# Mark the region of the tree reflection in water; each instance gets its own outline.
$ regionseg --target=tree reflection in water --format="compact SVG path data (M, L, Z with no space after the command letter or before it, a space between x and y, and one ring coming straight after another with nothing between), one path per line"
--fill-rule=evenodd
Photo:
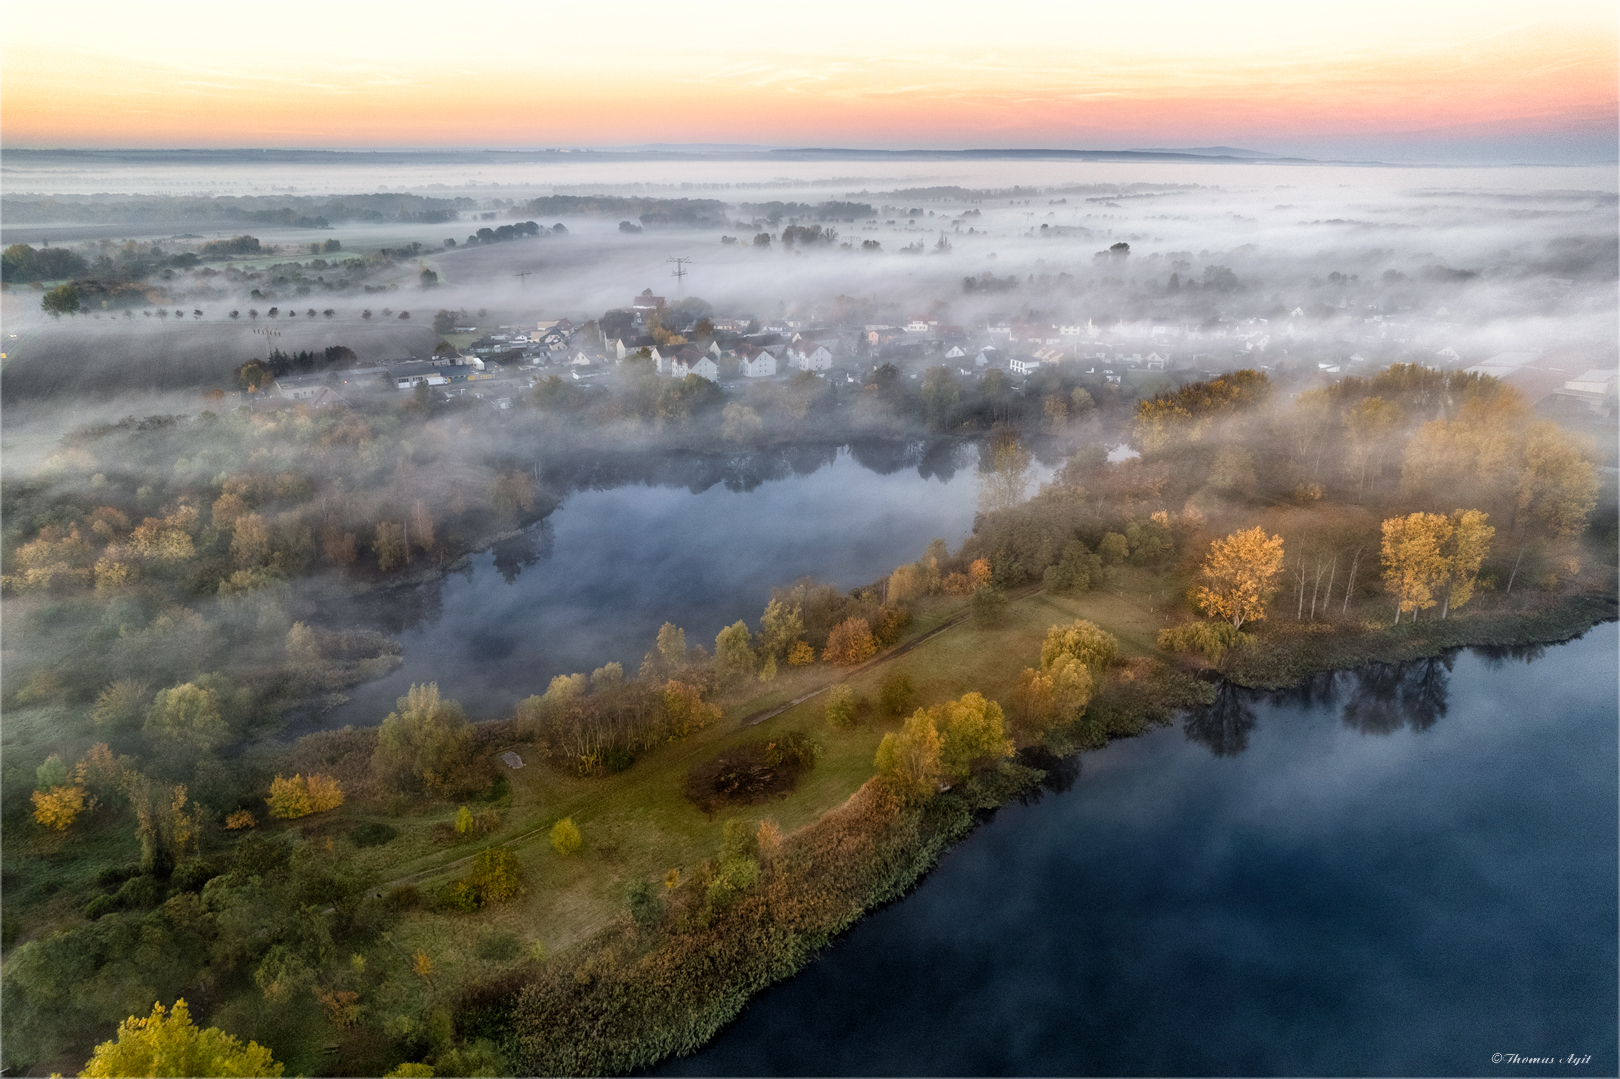
M1255 727L1256 717L1251 703L1256 694L1252 691L1223 680L1217 687L1215 699L1208 707L1190 712L1185 720L1184 729L1187 739L1203 744L1217 757L1237 756L1247 748L1249 732Z
M538 525L492 545L493 563L508 585L515 583L524 567L533 565L551 554L554 543L554 529L549 517Z
M1387 735L1407 726L1414 731L1425 731L1447 712L1450 671L1454 665L1455 651L1441 656L1395 664L1373 663L1349 672L1321 672L1285 690L1265 694L1224 682L1218 685L1214 702L1209 707L1188 712L1183 724L1187 739L1205 745L1217 757L1236 756L1247 748L1249 734L1256 724L1254 701L1329 708L1345 693L1341 718L1346 725L1364 734Z
M1454 652L1440 657L1395 664L1371 664L1355 672L1355 685L1344 707L1343 722L1364 734L1388 735L1406 725L1417 731L1426 730L1446 713L1449 677L1454 660Z

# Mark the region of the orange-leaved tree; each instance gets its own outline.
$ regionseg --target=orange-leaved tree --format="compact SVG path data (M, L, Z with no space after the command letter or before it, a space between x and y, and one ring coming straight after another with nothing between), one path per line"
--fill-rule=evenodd
M859 616L852 616L834 628L829 636L823 655L824 661L841 666L852 666L863 662L876 654L876 643L867 620Z
M1282 536L1268 536L1262 527L1257 526L1245 531L1235 532L1223 539L1212 541L1211 552L1200 570L1207 584L1195 588L1191 597L1196 606L1207 615L1230 621L1235 630L1246 622L1264 619L1266 605L1274 591L1274 582L1281 571L1284 559Z

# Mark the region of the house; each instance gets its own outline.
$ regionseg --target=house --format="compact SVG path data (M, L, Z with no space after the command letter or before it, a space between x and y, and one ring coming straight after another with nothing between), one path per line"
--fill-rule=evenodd
M829 371L832 363L832 355L826 347L818 345L811 351L796 351L790 347L787 354L789 365L799 371L822 372Z
M1000 350L992 346L988 346L980 350L974 361L976 367L1002 367L1002 355Z
M598 358L588 353L582 349L576 349L569 355L568 364L576 366L585 366L598 362Z
M789 347L786 354L789 365L798 370L805 371L825 371L830 369L833 356L825 345L802 345Z
M1065 354L1060 349L1048 346L1034 350L1032 354L1035 359L1048 363L1060 362L1065 358Z
M958 345L954 345L944 353L945 358L952 359L964 358L967 354L965 350Z
M276 378L273 383L273 389L283 399L293 402L313 401L327 384L325 374L306 374L304 375L290 375Z
M670 376L679 379L694 374L712 381L719 381L720 369L716 357L693 346L688 345L681 347L667 359Z
M1451 345L1436 351L1436 356L1441 359L1453 362L1460 360L1460 355Z
M1168 355L1161 355L1156 352L1151 352L1145 358L1144 365L1146 369L1163 371L1167 368L1169 359Z
M413 390L417 385L441 386L449 383L448 367L425 361L410 360L392 364L386 368L385 376L398 390L405 391Z
M643 314L659 310L665 306L665 298L660 296L654 296L649 288L632 300L631 309L638 314Z
M767 350L751 345L743 345L734 351L741 374L745 377L765 377L774 376L777 372L777 358Z
M1620 383L1620 375L1613 369L1592 369L1584 372L1576 378L1565 381L1561 388L1554 391L1557 396L1584 402L1592 411L1607 414L1613 411L1615 403L1617 383Z
M1019 375L1029 375L1040 368L1042 361L1031 356L1013 356L1008 359L1008 368L1011 373Z
M932 324L926 316L913 315L909 318L904 330L910 334L925 334L930 332Z

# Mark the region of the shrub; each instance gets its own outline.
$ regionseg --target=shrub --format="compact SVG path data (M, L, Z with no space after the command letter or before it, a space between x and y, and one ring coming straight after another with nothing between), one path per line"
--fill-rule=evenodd
M839 683L830 688L824 712L827 722L834 727L840 728L852 726L856 719L856 704L852 689L847 684Z
M1050 628L1041 650L1041 664L1043 669L1051 669L1062 654L1071 656L1095 673L1100 674L1113 663L1118 647L1117 639L1090 621L1077 620L1067 625L1055 625Z
M789 653L788 658L789 665L797 667L806 666L815 662L815 651L807 642L801 640L795 643Z
M886 606L879 609L872 617L871 626L874 639L879 647L887 647L897 642L906 627L911 621L911 611L898 607Z
M1046 568L1043 575L1043 585L1051 591L1088 591L1100 577L1102 564L1098 556L1088 550L1080 540L1075 539L1066 544L1057 563Z
M199 891L208 881L218 874L217 867L210 862L199 858L193 858L183 863L175 869L171 876L171 885L181 891Z
M523 891L516 855L504 848L494 847L480 851L474 858L472 866L465 876L447 885L441 892L439 898L441 905L453 910L469 912L516 897Z
M974 591L971 601L971 608L973 620L976 625L982 627L992 626L1000 623L1004 618L1008 603L1004 591L987 582Z
M575 853L581 848L583 840L579 829L570 818L563 818L555 824L550 834L551 844L559 854L568 855Z
M34 806L34 818L38 824L64 831L72 825L86 805L86 791L83 786L56 786L47 791L33 791L30 796Z
M270 795L266 800L272 816L282 819L296 819L313 813L329 811L342 804L344 797L341 786L334 778L313 774L306 778L297 774L290 780L278 775L272 781Z
M879 693L879 705L884 712L891 715L902 715L913 706L916 695L915 688L911 677L903 672L895 671L886 675L882 681Z
M664 914L664 903L655 885L646 881L638 881L631 885L627 893L628 907L633 920L639 925L649 925L658 921Z
M477 944L476 953L480 959L493 962L504 962L515 958L521 953L521 942L517 936L509 932L497 931L483 935Z
M820 748L802 731L793 731L775 740L746 743L727 750L710 760L693 766L688 774L685 796L706 813L712 813L721 805L743 805L756 804L785 794L795 788L801 773L812 768Z
M1097 554L1102 565L1111 566L1125 561L1129 556L1129 548L1126 536L1118 533L1109 532L1104 535L1097 548Z
M875 655L877 646L869 625L863 617L852 616L835 627L829 636L827 645L823 653L823 661L842 666L853 666L863 662Z
M974 587L972 579L966 574L959 572L951 572L944 577L941 587L946 594L953 595L970 595Z
M398 836L398 830L389 824L379 822L370 822L359 827L352 834L353 840L357 846L364 848L385 845Z
M225 827L229 830L237 830L255 828L257 823L256 818L250 810L241 809L231 812L225 819Z
M1218 666L1228 652L1247 647L1253 640L1252 635L1234 629L1228 621L1213 622L1191 622L1161 630L1157 638L1157 645L1165 651L1201 654L1210 666Z

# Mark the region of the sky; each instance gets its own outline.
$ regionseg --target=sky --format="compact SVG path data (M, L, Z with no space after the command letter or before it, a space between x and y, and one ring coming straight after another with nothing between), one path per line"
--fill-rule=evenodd
M1620 132L1620 6L1612 3L1328 2L1078 3L987 2L762 4L757 2L559 3L178 0L58 1L0 8L0 144L7 148L406 147L541 148L706 143L899 149L1014 148L1115 149L1225 145L1323 159L1456 163L1597 163L1614 161Z

